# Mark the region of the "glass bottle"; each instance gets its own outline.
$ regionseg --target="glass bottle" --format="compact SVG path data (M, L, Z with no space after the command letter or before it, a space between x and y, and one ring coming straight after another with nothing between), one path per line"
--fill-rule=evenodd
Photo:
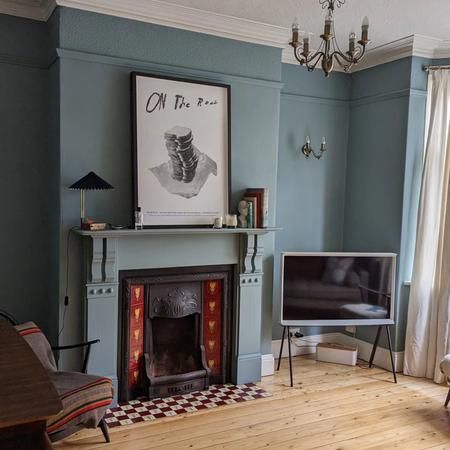
M140 207L137 207L135 211L134 221L135 223L135 230L142 230L143 228L143 214Z

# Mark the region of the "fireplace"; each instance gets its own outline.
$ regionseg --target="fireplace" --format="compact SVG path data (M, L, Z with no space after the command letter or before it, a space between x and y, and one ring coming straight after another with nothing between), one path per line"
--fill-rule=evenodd
M121 325L121 343L118 356L120 365L119 400L124 401L143 396L151 398L169 396L207 388L210 383L223 383L230 381L232 297L235 267L231 265L225 266L212 266L124 271L120 271Z
M203 299L203 308L207 305L225 312L220 327L225 342L218 347L205 335L213 327L214 318L207 318L215 313L203 310L201 324L207 364L210 369L220 354L221 366L212 368L209 383L228 381L238 384L260 381L262 369L266 373L273 370L273 358L269 362L261 357L261 326L263 297L270 297L272 290L271 277L263 277L263 260L270 273L270 253L264 258L264 250L271 252L275 228L259 229L238 228L234 229L191 228L179 229L119 230L91 231L77 230L83 250L79 264L82 269L82 285L74 284L73 288L83 300L84 320L79 324L85 340L100 339L100 343L93 347L88 367L89 373L101 375L112 379L115 389L114 404L120 399L126 399L130 391L136 392L136 386L129 387L130 366L134 365L139 388L143 385L138 363L143 359L144 332L138 334L138 344L142 338L142 355L137 348L133 352L125 345L129 329L129 311L125 314L125 292L134 283L139 284L142 277L143 289L139 292L143 310L138 313L143 325L143 312L147 295L147 277L172 276L197 273L197 277L190 281L215 281L214 277L207 278L208 272L222 272L219 267L225 267L228 274L228 281L221 275L218 279L223 281L225 304L218 307L213 298L218 290L204 291L202 295L208 295L208 299ZM126 277L133 278L131 283L124 282ZM161 267L173 269L160 272ZM220 283L210 285L221 289ZM198 269L207 266L205 273ZM183 272L183 267L192 268ZM130 361L130 354L136 359Z

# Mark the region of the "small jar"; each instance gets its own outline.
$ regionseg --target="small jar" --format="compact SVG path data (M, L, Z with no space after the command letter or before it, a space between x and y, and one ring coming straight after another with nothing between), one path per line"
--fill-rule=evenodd
M237 226L237 215L235 214L228 214L226 217L226 224L228 228L236 228Z
M222 216L220 216L214 219L214 221L213 228L217 229L221 229L223 226L223 220Z

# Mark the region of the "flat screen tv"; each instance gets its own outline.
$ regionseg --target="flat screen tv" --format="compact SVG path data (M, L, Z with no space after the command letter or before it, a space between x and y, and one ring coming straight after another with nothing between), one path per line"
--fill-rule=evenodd
M300 253L284 252L282 256L281 305L281 325L286 326L318 326L373 325L394 324L396 255L392 253Z

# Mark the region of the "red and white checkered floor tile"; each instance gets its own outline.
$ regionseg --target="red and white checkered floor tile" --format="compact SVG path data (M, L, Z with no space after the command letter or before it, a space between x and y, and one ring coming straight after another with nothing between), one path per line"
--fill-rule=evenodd
M203 409L214 408L225 405L248 401L271 396L271 394L253 384L249 383L250 384L238 385L227 384L223 385L213 385L208 390L193 392L187 394L163 398L158 398L146 401L144 400L132 400L113 408L107 410L105 420L109 427L114 427L147 421L152 421L160 418L198 411Z

